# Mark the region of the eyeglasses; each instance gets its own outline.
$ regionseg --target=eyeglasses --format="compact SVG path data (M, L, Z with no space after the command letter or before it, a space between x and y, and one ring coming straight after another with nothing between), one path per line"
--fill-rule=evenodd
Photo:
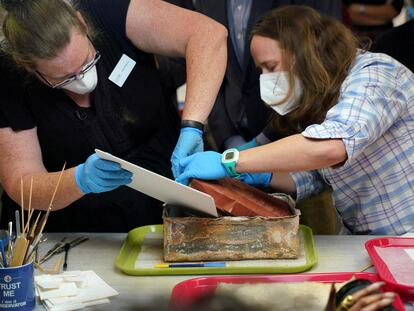
M60 88L72 82L72 81L79 80L83 79L84 75L90 70L94 67L101 57L100 51L96 51L96 52L92 61L85 65L81 71L77 75L73 75L66 79L54 85L47 80L40 72L36 70L36 72L52 89Z

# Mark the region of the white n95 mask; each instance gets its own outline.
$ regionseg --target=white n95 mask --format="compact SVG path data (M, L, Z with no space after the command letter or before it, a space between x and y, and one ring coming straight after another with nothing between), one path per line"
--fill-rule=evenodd
M92 92L95 88L97 84L98 80L97 74L96 65L95 65L82 75L84 76L83 77L72 81L62 87L62 88L81 95L86 94Z
M285 115L298 107L299 103L298 101L302 93L302 89L300 80L295 76L294 89L291 95L281 104L278 104L287 97L289 87L288 72L284 71L280 71L278 72L274 72L262 74L260 76L260 87L261 99L274 110L280 115Z

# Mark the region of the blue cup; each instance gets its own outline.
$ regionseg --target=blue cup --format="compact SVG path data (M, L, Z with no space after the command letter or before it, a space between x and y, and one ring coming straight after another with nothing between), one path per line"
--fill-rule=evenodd
M7 310L26 311L33 310L36 304L35 300L34 277L34 273L33 262L21 266L4 268L0 268L0 310Z

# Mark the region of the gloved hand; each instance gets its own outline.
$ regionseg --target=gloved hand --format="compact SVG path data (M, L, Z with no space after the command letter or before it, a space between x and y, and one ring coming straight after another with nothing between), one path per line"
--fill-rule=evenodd
M237 177L235 178L243 182L252 186L265 188L268 187L272 178L272 173L242 173Z
M257 138L253 138L252 140L248 142L238 146L235 148L239 151L241 151L256 147L258 146L256 139Z
M81 164L76 167L75 176L76 183L82 192L86 194L91 193L99 193L109 191L117 188L122 185L126 185L132 181L132 173L124 169L117 163L99 158L97 154L95 153L88 157L88 158L84 164Z
M181 129L179 138L175 148L171 157L172 169L173 175L175 179L183 172L180 168L180 160L193 154L198 152L202 152L204 150L203 141L203 132L198 129L190 127L185 127Z
M231 177L230 176L221 162L222 154L212 151L207 151L205 152L200 152L180 160L180 167L182 172L176 179L176 181L185 185L189 183L189 178L195 178L207 180L213 180L227 177Z

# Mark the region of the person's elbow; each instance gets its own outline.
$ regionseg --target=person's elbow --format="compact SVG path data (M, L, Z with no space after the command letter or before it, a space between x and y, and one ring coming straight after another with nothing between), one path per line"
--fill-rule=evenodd
M227 43L228 32L226 28L226 27L219 23L215 22L215 29L214 31L216 35L218 41L219 41L226 45Z
M343 140L332 140L330 143L325 146L324 154L324 158L326 162L327 166L331 166L334 167L342 165L347 159L347 154L345 146L342 141Z
M18 202L19 202L20 198L20 194L21 188L20 180L21 179L16 176L8 176L6 177L6 179L4 175L2 179L1 177L1 187L2 185L4 191L13 201Z
M225 26L211 19L210 18L209 23L204 23L203 26L203 39L204 41L207 37L210 42L210 44L212 44L217 47L223 46L225 47L227 46L227 42L228 32Z

